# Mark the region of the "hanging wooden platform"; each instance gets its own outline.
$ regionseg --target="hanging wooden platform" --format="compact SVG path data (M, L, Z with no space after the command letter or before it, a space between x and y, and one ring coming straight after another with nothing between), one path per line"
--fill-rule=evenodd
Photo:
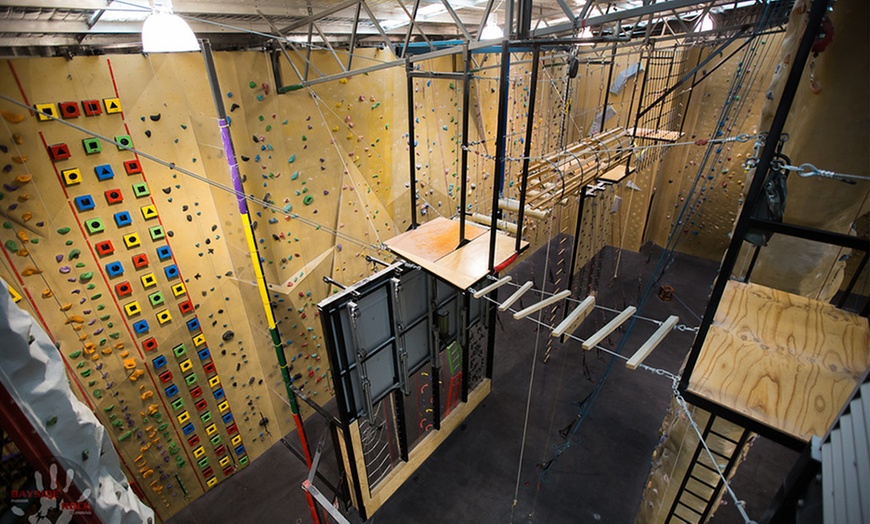
M627 172L625 164L619 164L597 177L597 180L610 183L618 183L635 172L634 168Z
M466 221L465 236L470 241L459 249L459 222L440 217L386 241L387 247L396 254L421 267L461 289L466 289L488 274L488 260L491 230ZM514 256L516 239L496 231L495 265L499 267ZM525 249L529 243L524 241L521 245L521 249Z
M673 131L647 128L629 128L626 130L629 135L634 135L636 131L636 137L663 141L676 142L684 134L677 131Z
M702 397L798 439L808 441L812 436L825 434L870 366L870 332L866 318L836 309L829 304L758 285L731 281L727 285L690 380L688 390Z

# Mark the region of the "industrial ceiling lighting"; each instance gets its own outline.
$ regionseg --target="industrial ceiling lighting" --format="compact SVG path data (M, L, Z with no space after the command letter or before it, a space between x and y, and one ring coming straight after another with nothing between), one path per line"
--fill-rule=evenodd
M497 24L497 16L495 13L491 13L487 20L486 24L480 34L480 40L489 40L500 39L504 37L504 32Z
M702 17L696 27L696 32L706 32L714 30L714 23L712 18L709 13Z
M172 13L172 5L171 0L154 0L153 12L144 22L142 32L143 53L161 53L176 52L199 51L200 47L198 40L189 26L182 18Z

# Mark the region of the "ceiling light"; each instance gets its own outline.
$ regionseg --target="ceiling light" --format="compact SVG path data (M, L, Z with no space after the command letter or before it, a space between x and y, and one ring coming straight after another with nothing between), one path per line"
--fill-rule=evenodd
M171 0L155 0L152 13L144 22L142 32L143 53L157 53L199 51L200 47L198 40L189 26L181 17L172 13L172 7Z
M714 28L714 23L712 18L709 13L701 18L699 22L696 26L696 32L703 32L712 31Z
M504 38L504 32L497 24L497 17L494 13L488 17L487 22L480 35L480 40L492 40Z

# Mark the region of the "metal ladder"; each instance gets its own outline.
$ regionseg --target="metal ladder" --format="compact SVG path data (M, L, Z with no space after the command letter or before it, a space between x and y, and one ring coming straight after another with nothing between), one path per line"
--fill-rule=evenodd
M751 432L711 413L702 433L704 440L716 459L715 465L699 440L696 445L692 459L665 521L669 523L702 524L708 518L723 494L724 486L718 471L722 471L726 478L731 474ZM735 440L725 435L734 432L735 428L740 430L740 436Z

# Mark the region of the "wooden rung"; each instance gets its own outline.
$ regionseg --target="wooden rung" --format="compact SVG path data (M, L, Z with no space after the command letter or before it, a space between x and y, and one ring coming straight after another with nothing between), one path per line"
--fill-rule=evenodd
M509 297L498 307L499 311L505 311L525 294L528 290L532 288L534 282L530 281L522 285L514 294Z
M663 340L670 332L679 320L679 316L671 315L635 353L626 363L626 367L630 369L635 370Z
M571 312L551 333L551 337L559 337L566 333L570 334L574 332L587 317L589 313L593 310L595 303L595 297L590 295L580 303L580 305Z
M584 350L589 350L598 345L600 342L614 331L632 316L633 316L637 309L633 306L629 306L602 328L581 344Z
M570 296L571 292L570 290L564 290L548 298L530 306L518 312L513 315L514 319L518 320L524 318L530 314Z
M512 277L506 276L485 287L480 290L473 293L473 297L476 299L508 283L512 280Z

